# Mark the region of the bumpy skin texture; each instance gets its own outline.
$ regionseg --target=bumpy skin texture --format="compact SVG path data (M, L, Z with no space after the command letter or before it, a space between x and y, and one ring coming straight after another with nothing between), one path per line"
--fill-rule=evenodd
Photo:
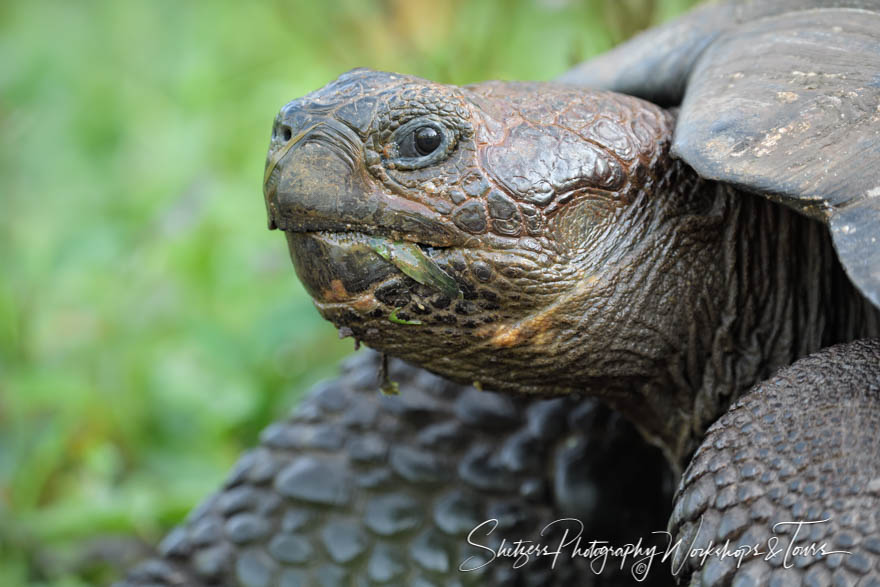
M612 50L571 70L560 79L569 83L627 93L666 105L679 105L681 113L672 152L696 170L702 177L725 182L763 195L830 224L836 250L851 280L874 305L880 307L880 240L872 238L880 221L880 190L875 177L879 90L876 77L880 62L880 0L729 0L709 3L676 20L649 31Z
M266 174L265 195L271 224L285 231L295 269L323 315L355 339L462 383L480 382L487 389L544 395L578 392L599 396L622 412L680 466L731 401L776 370L827 345L880 333L880 315L846 280L824 226L772 202L703 179L669 154L675 120L672 113L631 97L555 84L491 82L458 88L394 73L355 69L317 91L287 104L276 117ZM393 256L421 258L422 268L444 276L441 285L400 269ZM421 131L435 135L437 142L419 153L416 138Z
M534 558L520 569L512 569L513 559L499 559L476 572L458 572L458 567L472 555L488 561L488 550L468 544L467 533L486 519L500 520L490 537L478 530L471 540L485 547L496 547L500 538L541 541L556 548L565 529L576 533L575 523L556 524L546 538L539 531L548 523L570 515L584 522L583 541L603 538L618 546L663 528L671 501L672 479L658 450L645 444L629 424L594 401L575 398L527 401L456 385L398 361L391 363L391 377L401 385L401 395L387 398L377 392L378 357L370 351L350 359L341 378L318 385L290 418L267 427L258 447L243 456L220 491L208 499L160 544L160 556L137 567L120 586L175 585L307 586L380 585L422 586L437 585L613 585L630 583L629 563L622 572L612 561L601 575L589 570L589 560L571 557L573 546L565 547L551 571L551 557ZM666 584L668 576L656 569L645 584Z
M694 585L880 585L880 366L880 339L832 347L792 364L742 398L712 426L681 481L670 523L671 532L686 545L704 549L711 539L716 546L730 540L730 552L742 545L759 545L764 555L745 557L740 569L736 569L737 558L710 557L703 567L692 557L681 568L678 578ZM796 529L795 547L826 544L825 552L847 551L852 554L831 554L825 558L787 550ZM778 522L807 522L829 520L825 522L797 527L790 525L773 529ZM774 535L779 539L771 552L768 540ZM674 568L681 566L681 559L674 560Z

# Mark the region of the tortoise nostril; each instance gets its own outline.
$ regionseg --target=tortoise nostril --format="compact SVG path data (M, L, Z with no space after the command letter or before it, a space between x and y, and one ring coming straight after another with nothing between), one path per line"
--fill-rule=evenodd
M281 135L284 141L290 141L292 137L292 132L290 128L285 126L282 130Z

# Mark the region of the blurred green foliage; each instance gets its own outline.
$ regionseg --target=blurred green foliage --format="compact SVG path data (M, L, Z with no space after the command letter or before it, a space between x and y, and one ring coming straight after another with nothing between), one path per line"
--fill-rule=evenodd
M114 571L99 560L126 555L113 535L135 536L152 543L218 483L239 452L253 443L265 423L287 411L308 383L332 373L335 362L352 347L318 316L294 277L281 236L267 231L260 190L264 154L274 113L286 101L316 88L355 65L400 71L457 84L491 78L547 79L646 26L684 11L694 0L520 0L472 1L398 0L134 2L60 0L0 3L0 351L0 585L88 585L110 581Z

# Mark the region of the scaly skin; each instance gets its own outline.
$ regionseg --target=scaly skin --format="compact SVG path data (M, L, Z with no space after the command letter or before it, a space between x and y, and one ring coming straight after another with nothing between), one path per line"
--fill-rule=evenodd
M734 557L711 557L701 566L698 557L683 558L685 548L680 548L672 562L672 570L692 585L880 585L880 415L880 339L830 347L782 370L738 401L710 430L682 479L669 529L689 549L730 544L730 552L744 545L741 562ZM815 556L820 547L828 556Z
M482 585L583 587L629 584L632 557L621 570L619 559L611 558L606 565L574 554L575 522L558 522L542 537L540 530L554 521L574 516L584 523L582 549L593 539L620 545L650 536L651 531L662 528L670 507L671 476L658 450L646 444L621 417L592 400L513 398L450 383L423 370L393 360L389 374L401 385L401 395L386 398L376 391L377 355L363 352L349 359L340 378L317 385L290 417L270 425L261 436L261 445L243 455L223 485L160 543L158 556L137 566L118 587L200 587L205 586L290 587L390 585L412 587ZM488 548L497 548L501 541L534 540L554 548L567 541L554 565L552 556L532 557L513 570L516 557L500 557L491 563ZM644 585L666 585L668 576L655 568ZM489 524L468 537L472 530L491 518L500 522L488 536ZM565 542L559 532L571 531Z
M573 515L584 523L582 550L594 539L619 547L642 538L645 549L653 542L660 548L642 585L670 585L670 577L696 585L872 585L880 578L880 449L877 433L880 410L880 340L833 347L798 361L742 398L711 429L681 481L670 522L671 542L650 533L662 529L669 502L669 476L656 449L645 444L622 419L591 400L570 397L545 400L514 398L455 385L395 360L390 375L401 384L400 396L384 397L376 391L377 356L362 354L349 360L340 379L319 384L290 417L265 429L259 446L242 456L223 486L160 543L158 556L137 566L118 587L407 585L575 586L636 584L631 557L620 571L619 558L611 556L601 573L600 560L574 556L575 544L568 544L551 570L548 557L534 558L516 570L511 559L500 559L475 572L461 573L457 567L471 555L488 555L485 549L468 545L467 533L485 519L500 519L493 537L475 534L475 543L496 548L501 537L558 546L560 536L542 537L539 530L551 521ZM691 548L706 548L711 543L744 553L739 570L734 556L684 557ZM798 555L793 547L850 552L824 557ZM801 527L794 547L790 543L793 527L776 523L821 522ZM680 542L667 561L661 560L668 545ZM741 549L756 544L761 554Z
M826 345L878 333L878 313L850 286L838 264L825 227L762 199L702 179L668 155L674 115L649 103L626 96L559 85L493 82L460 88L395 74L356 69L324 88L285 106L276 120L267 170L266 196L271 225L285 230L296 270L324 316L369 346L415 362L456 381L527 394L589 393L621 410L680 467L710 425L737 396L779 368ZM377 240L392 248L394 241L418 242L428 263L448 274L463 294L458 300L429 283L417 283L371 250ZM414 150L415 134L427 126L443 137L436 149L422 155Z

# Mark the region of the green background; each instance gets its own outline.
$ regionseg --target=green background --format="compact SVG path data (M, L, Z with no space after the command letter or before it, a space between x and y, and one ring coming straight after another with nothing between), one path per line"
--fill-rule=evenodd
M360 0L247 2L0 1L0 370L0 586L105 584L218 484L240 451L254 443L260 428L286 412L309 383L332 374L337 360L352 349L318 315L295 279L281 235L267 231L260 185L272 118L279 107L357 65L400 71L454 84L488 79L548 79L648 25L669 18L693 4L693 0L515 1Z

